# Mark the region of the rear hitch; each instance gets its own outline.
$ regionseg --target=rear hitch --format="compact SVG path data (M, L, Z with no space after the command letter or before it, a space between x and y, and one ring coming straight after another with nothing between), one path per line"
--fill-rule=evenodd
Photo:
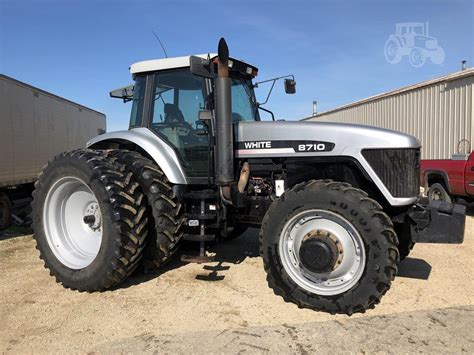
M418 203L407 214L407 221L410 225L412 241L416 243L438 243L461 244L464 238L466 207L462 205L449 203L440 201L431 201L427 204Z

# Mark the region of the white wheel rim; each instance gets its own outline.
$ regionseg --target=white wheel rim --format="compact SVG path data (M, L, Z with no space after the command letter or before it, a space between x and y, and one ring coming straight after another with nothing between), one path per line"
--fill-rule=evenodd
M43 213L43 224L48 244L57 259L64 265L72 269L81 269L90 265L97 256L101 246L103 229L102 224L102 217L97 199L91 189L79 178L68 176L60 179L55 182L47 193ZM87 216L88 223L83 219ZM94 217L92 222L90 216Z
M279 245L279 253L284 269L294 282L307 291L320 295L335 295L340 294L352 288L360 279L364 271L366 259L363 240L358 232L352 224L340 215L326 210L319 210L315 209L302 212L291 218L285 225L280 236ZM305 236L315 231L323 231L328 232L337 239L339 244L343 251L340 263L333 270L323 273L316 273L307 269L300 260L300 247Z

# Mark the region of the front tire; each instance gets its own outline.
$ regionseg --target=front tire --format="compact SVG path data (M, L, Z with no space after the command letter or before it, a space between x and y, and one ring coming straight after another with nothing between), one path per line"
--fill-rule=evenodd
M141 258L145 240L147 219L145 209L142 205L143 197L137 182L133 179L133 175L123 166L112 165L101 152L90 150L78 150L60 154L45 167L35 186L33 205L34 236L41 258L53 277L65 287L81 291L99 291L107 289L120 283L136 268Z
M399 259L397 246L398 242L391 220L382 210L381 206L362 191L354 188L345 183L326 181L310 181L295 186L283 194L281 198L273 203L264 218L260 236L261 251L269 285L277 295L302 307L334 313L347 313L362 312L375 306L390 287L396 273Z
M410 225L406 224L395 224L394 228L398 238L399 243L398 246L400 261L405 260L409 255L415 244L412 240L411 235L411 229Z

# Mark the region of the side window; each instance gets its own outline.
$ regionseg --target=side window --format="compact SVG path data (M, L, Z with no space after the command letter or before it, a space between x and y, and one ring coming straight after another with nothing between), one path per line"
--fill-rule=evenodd
M143 109L145 93L146 81L146 76L137 76L134 87L133 100L130 119L130 127L136 127L141 126L142 122Z

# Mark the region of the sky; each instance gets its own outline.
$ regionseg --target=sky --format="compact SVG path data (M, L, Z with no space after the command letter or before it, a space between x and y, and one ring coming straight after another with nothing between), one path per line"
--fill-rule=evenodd
M106 114L108 131L128 128L130 105L109 97L109 91L130 84L132 80L128 68L134 62L165 57L152 31L158 34L170 57L211 52L216 52L218 40L222 36L226 38L232 56L243 59L259 68L258 81L293 73L297 83L297 94L285 95L282 82L277 84L266 107L274 111L276 118L293 120L311 116L313 99L318 101L318 113L326 110L380 93L460 70L462 60L466 60L469 67L474 65L474 1L461 0L343 1L304 1L294 0L280 1L250 0L211 2L188 0L163 1L81 0L0 0L0 72L9 76L97 110ZM428 58L422 67L413 67L405 55L398 64L389 64L384 54L384 46L390 35L394 33L396 23L417 22L429 23L429 35L437 39L437 46L442 47L446 56L441 64L435 64ZM263 102L269 87L262 84L256 91L258 99Z

